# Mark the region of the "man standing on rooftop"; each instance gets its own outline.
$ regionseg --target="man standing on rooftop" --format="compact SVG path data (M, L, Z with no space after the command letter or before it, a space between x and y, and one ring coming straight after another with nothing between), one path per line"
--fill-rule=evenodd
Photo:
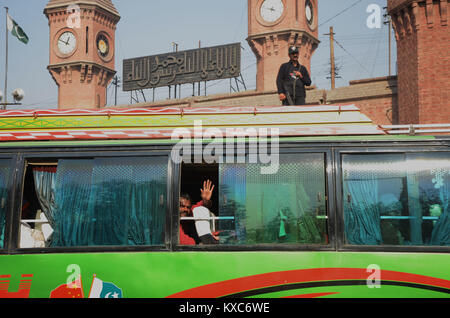
M283 104L284 105L304 105L305 103L306 95L305 86L311 86L311 81L310 76L305 66L301 65L298 60L299 56L299 51L297 47L291 46L288 50L290 61L283 64L280 67L276 81L279 97Z

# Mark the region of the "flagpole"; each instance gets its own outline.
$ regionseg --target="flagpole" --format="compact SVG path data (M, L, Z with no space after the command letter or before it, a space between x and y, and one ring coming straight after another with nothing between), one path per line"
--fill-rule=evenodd
M6 109L7 101L7 90L8 72L8 30L8 14L9 8L7 7L5 7L6 11L6 20L5 18L6 24L6 56L5 75L5 82L4 97L5 99L4 104L2 107L2 109Z

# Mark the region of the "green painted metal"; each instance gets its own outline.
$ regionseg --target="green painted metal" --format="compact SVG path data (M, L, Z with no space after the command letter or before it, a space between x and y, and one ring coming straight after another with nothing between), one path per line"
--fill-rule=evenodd
M325 111L320 107L306 108L299 107L300 111L288 112L277 111L271 112L259 112L250 108L245 112L235 112L228 110L205 108L203 112L175 112L170 112L170 107L159 112L150 113L119 115L113 110L109 113L84 115L76 113L72 114L46 115L9 116L3 117L0 113L0 130L48 129L77 128L111 128L150 127L154 128L183 127L192 126L196 120L201 120L204 126L210 126L217 127L230 125L234 126L277 125L293 125L304 124L371 125L372 121L356 108L340 112L339 107L330 107Z
M100 146L114 146L137 145L171 145L176 144L179 140L161 139L126 139L122 140L92 140L86 141L82 140L70 141L30 141L8 142L0 142L0 148L10 148L47 147ZM336 142L357 141L361 142L372 141L388 142L409 141L425 141L436 140L436 136L403 136L399 135L385 136L379 135L381 136L334 136L312 137L281 137L279 142ZM205 139L202 141L206 143L213 141L213 139ZM221 138L215 139L215 142L221 142ZM247 141L252 140L251 138L246 138Z
M405 253L297 252L194 252L141 252L68 254L0 255L0 275L11 275L10 292L17 290L20 276L24 274L33 274L30 298L49 298L51 291L64 284L72 273L67 271L68 265L75 264L79 267L84 291L84 297L88 296L94 274L105 282L111 282L122 289L124 297L141 298L161 298L186 290L204 285L247 276L274 272L316 268L366 268L374 263L382 270L386 270L423 275L442 279L450 280L450 254L441 253ZM262 295L257 297L284 297L303 293L338 292L327 297L392 297L396 298L415 297L450 297L450 294L428 290L408 287L383 285L378 288L370 288L364 284L356 286L328 286L276 292Z

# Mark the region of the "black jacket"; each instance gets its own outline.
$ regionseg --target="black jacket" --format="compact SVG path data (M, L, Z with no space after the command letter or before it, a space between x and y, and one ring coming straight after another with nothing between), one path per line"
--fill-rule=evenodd
M311 81L310 76L307 70L304 66L299 63L297 67L294 67L293 63L290 61L281 65L279 70L276 82L277 84L278 94L284 93L285 94L289 93L292 97L294 93L294 82L295 84L295 96L300 97L298 96L306 97L305 86L311 86ZM298 71L302 74L303 78L302 79L298 78L295 82L295 77L293 74L294 69Z

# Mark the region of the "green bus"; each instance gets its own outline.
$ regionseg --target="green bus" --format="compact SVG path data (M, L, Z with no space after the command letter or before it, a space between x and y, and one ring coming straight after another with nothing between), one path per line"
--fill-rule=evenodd
M419 128L395 132L395 128L374 125L351 104L308 107L243 107L179 108L52 111L2 111L0 115L0 298L391 298L449 298L450 291L450 136L420 133ZM187 216L180 219L180 193L188 193L193 203L201 200L202 183L209 179L214 186L208 217ZM195 229L198 222L206 223L217 238L215 244L183 244L180 240L180 224L188 224Z

